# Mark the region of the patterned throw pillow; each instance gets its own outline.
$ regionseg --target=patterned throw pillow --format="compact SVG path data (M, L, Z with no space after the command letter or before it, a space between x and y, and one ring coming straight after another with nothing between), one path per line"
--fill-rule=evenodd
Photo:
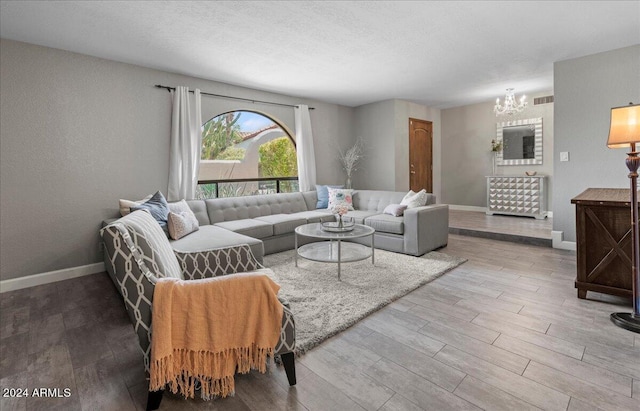
M328 187L329 197L328 205L328 209L331 209L336 206L342 204L346 205L349 211L354 211L352 199L352 194L354 190L350 189L337 189Z
M414 191L410 190L400 203L402 205L407 205L408 209L419 207L426 205L427 199L427 194L425 189L423 189L416 193Z
M407 208L407 205L395 204L390 204L384 209L383 214L388 214L396 217L403 216L404 212Z
M334 185L336 186L328 185L316 185L317 197L316 209L324 209L328 208L328 204L329 198L328 188L341 188L345 187L342 185Z
M168 217L168 229L171 239L177 240L195 231L199 230L199 224L197 219L191 210L179 212L180 213L169 212Z

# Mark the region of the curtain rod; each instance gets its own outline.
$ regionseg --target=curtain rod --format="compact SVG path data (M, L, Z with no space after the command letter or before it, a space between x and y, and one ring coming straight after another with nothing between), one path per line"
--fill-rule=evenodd
M289 107L295 108L299 107L297 105L293 105L266 101L257 100L230 96L215 94L213 93L201 92L201 96L202 95L217 97L231 99L250 102L253 103L259 103L273 105ZM157 84L155 87L165 89L169 91L175 90L175 87L165 86ZM314 110L315 108L309 106L309 110ZM195 91L191 90L188 92L192 93Z

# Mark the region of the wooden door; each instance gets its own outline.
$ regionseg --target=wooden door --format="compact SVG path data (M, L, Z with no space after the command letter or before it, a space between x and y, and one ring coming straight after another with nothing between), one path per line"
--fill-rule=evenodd
M409 151L410 189L417 192L423 189L430 193L433 193L432 162L432 122L409 118Z

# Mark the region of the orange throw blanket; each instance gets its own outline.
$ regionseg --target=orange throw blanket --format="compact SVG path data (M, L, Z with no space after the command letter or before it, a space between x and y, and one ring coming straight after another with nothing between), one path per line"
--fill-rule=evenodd
M244 273L199 280L185 281L173 278L161 278L155 286L152 309L152 335L149 391L157 391L166 387L174 393L179 393L193 399L197 380L201 382L202 398L209 399L215 396L225 397L234 393L234 376L235 372L246 373L253 369L265 373L268 356L272 356L280 335L283 307L276 297L281 287L264 274Z

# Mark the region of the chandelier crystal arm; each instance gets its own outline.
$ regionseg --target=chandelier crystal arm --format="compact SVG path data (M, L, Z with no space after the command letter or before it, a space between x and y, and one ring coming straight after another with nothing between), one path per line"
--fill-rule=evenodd
M494 111L496 115L504 115L502 114L512 115L523 111L527 106L526 97L527 96L523 95L518 103L515 97L513 88L508 88L506 91L506 97L505 95L504 105L500 105L500 99L498 98L496 99L496 103L494 107Z

